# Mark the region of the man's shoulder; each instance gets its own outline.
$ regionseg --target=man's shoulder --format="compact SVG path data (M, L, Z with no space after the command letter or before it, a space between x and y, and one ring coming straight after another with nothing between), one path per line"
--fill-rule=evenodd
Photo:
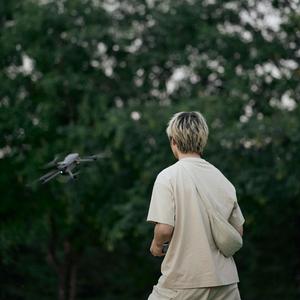
M167 167L158 173L156 180L163 183L167 183L175 176L176 172L176 170L178 166L177 162Z
M235 193L235 188L233 184L224 174L220 169L215 166L211 164L210 164L212 167L215 173L223 183L227 185L227 186L231 191L234 195Z

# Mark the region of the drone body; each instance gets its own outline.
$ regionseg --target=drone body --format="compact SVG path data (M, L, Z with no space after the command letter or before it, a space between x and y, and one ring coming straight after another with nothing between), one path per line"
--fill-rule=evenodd
M71 179L75 179L78 174L79 173L74 173L72 172L76 167L78 165L82 162L92 162L103 156L101 155L94 155L81 158L80 157L78 153L70 153L65 157L63 161L58 161L57 163L57 159L56 159L48 164L47 163L47 167L51 167L54 168L53 170L44 175L37 180L43 184L44 184L59 175L66 175L70 176Z

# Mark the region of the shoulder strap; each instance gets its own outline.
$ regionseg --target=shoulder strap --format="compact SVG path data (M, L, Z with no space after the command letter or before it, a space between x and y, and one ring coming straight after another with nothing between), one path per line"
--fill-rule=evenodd
M214 211L214 207L212 203L207 199L205 193L200 194L200 192L198 188L198 181L196 181L194 177L188 168L185 168L187 167L183 165L184 169L186 170L189 175L189 176L192 180L192 182L193 182L197 192L199 196L202 200L207 211ZM203 184L201 187L205 192L205 188Z

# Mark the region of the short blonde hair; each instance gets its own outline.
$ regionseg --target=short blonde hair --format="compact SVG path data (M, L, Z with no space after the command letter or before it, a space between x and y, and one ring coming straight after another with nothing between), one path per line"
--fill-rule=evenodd
M205 119L201 113L196 111L190 112L179 112L174 115L170 120L167 127L166 132L170 141L173 138L178 148L182 153L197 153L202 155L205 146L207 142L209 131L207 124Z

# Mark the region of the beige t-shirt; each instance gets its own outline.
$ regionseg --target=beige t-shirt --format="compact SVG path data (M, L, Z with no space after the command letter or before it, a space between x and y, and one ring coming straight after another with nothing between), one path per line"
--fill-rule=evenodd
M151 201L148 214L147 221L168 224L174 227L173 236L161 267L162 277L158 280L162 286L168 288L195 288L225 285L240 282L233 257L226 258L217 248L213 240L207 214L201 199L189 174L190 171L196 180L200 182L198 189L200 193L208 193L207 198L214 202L215 207L235 227L243 224L245 220L237 202L235 188L217 168L202 158L188 157L180 160L176 163L165 169L158 175L154 184ZM205 191L200 189L201 185L205 185Z

